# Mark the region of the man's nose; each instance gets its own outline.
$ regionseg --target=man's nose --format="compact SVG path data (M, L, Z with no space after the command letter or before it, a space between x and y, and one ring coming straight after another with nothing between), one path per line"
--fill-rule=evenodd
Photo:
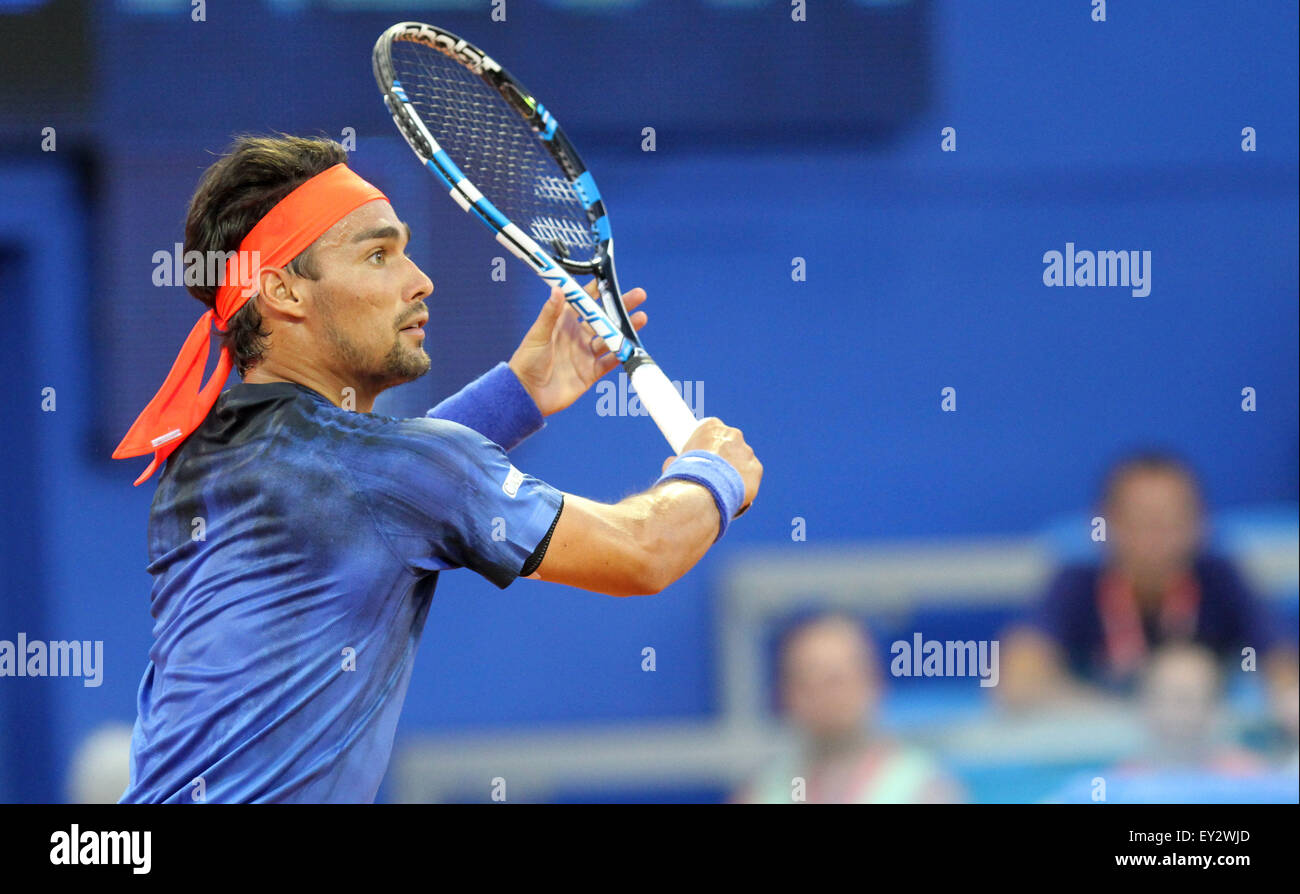
M434 286L430 278L425 274L423 270L413 263L414 270L418 278L417 283L417 291L411 296L411 300L416 300L425 298L432 294L434 290Z

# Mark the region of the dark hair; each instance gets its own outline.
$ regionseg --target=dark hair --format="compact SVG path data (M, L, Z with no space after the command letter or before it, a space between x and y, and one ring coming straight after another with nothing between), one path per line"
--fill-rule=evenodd
M881 674L881 657L874 636L862 618L844 609L826 607L816 602L809 602L798 606L783 616L770 628L771 659L767 668L768 708L777 714L782 713L781 691L788 674L790 648L801 635L816 627L844 622L859 637L865 648L872 676Z
M185 228L185 252L197 251L210 258L209 252L235 252L243 239L264 215L298 186L331 167L347 160L346 150L336 141L324 138L305 138L284 134L274 137L239 135L225 154L205 171L188 206ZM254 296L230 320L222 343L231 350L236 367L241 376L263 358L268 333L262 329L262 319ZM286 266L291 272L312 280L319 276L308 247ZM192 295L211 309L215 304L216 283L186 286Z
M877 657L877 648L873 637L862 619L846 610L812 605L798 608L788 614L779 621L775 634L775 653L779 663L783 664L790 647L797 638L809 630L818 627L842 624L850 628L858 636L873 659Z
M1171 474L1184 479L1197 502L1201 501L1198 478L1187 461L1172 451L1151 449L1133 453L1121 459L1112 466L1104 480L1101 497L1102 505L1107 506L1112 503L1121 484L1136 473L1148 473L1152 472Z

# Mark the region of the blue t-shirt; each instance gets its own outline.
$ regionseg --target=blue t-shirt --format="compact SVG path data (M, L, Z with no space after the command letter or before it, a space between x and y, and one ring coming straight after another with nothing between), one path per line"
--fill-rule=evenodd
M1099 685L1114 684L1124 687L1132 683L1131 679L1116 680L1109 673L1105 645L1105 630L1098 593L1104 568L1095 564L1068 565L1056 574L1032 622L1062 647L1069 667L1076 674ZM1203 645L1223 659L1240 661L1242 647L1250 646L1265 653L1275 642L1266 607L1260 604L1232 563L1222 558L1207 554L1196 557L1192 570L1198 591L1193 642ZM1150 617L1143 617L1145 636L1152 646L1160 646L1164 639Z
M149 539L154 644L139 690L128 787L120 802L372 802L385 773L416 650L440 570L468 567L502 588L539 565L563 504L560 491L515 469L500 446L458 423L427 417L403 419L343 410L304 385L239 384L223 393L205 421L165 463L151 508Z

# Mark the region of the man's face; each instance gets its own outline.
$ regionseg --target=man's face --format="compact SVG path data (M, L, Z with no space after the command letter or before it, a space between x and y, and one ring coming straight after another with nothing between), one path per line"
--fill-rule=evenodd
M423 328L429 314L423 299L433 292L432 282L405 253L410 231L386 201L373 201L361 206L330 228L314 245L312 258L319 276L317 280L298 279L293 288L309 297L310 311L306 322L319 349L318 363L334 371L341 381L355 383L358 387L381 390L419 377L429 370L431 361L423 348Z
M860 636L845 625L832 623L815 623L798 633L788 642L783 659L783 698L786 709L795 724L815 738L834 739L859 730L872 711L876 696L875 679L870 656Z
M1142 575L1159 576L1175 572L1187 566L1195 555L1200 537L1200 514L1197 496L1187 480L1173 471L1134 471L1119 482L1109 508L1112 547L1121 564Z

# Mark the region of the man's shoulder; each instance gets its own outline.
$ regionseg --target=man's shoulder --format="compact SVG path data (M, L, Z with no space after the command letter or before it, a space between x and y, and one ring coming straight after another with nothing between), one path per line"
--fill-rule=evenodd
M284 417L289 424L304 426L302 434L328 436L332 434L348 438L365 438L384 443L397 447L435 444L450 449L477 448L482 438L476 432L456 422L428 417L395 417L382 414L361 412L337 405L308 387L290 382L252 384L242 383L224 392L217 408L221 414L245 416L268 412Z
M1052 591L1059 595L1092 595L1102 573L1102 566L1096 562L1077 562L1063 565L1053 575L1051 587Z
M457 422L427 416L409 417L396 417L370 413L352 413L341 423L352 427L361 439L373 439L389 449L424 455L431 453L461 455L477 453L494 445L477 432Z
M1207 552L1198 555L1195 559L1194 564L1195 573L1204 581L1223 582L1235 582L1240 576L1238 568L1234 561L1223 555L1217 553Z
M1252 598L1252 594L1243 578L1237 565L1230 559L1219 554L1205 553L1197 557L1194 564L1194 572L1201 589L1203 599L1233 602Z
M457 487L486 478L501 479L510 468L509 461L499 447L472 429L452 421L428 417L395 417L338 410L341 415L326 424L340 427L345 434L332 440L323 451L359 491L393 493L417 493L446 499Z

